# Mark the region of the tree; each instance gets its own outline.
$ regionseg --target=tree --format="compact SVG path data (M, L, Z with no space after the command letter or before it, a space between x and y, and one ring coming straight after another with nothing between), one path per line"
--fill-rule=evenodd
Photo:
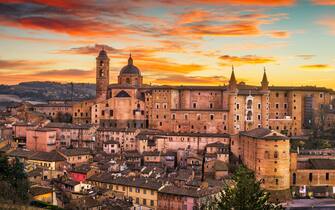
M24 168L23 164L18 161L18 159L17 159L11 163L9 163L7 158L1 157L0 160L0 189L1 187L0 196L0 200L7 201L11 201L14 203L27 203L29 200L29 193L28 195L29 183L26 173L24 172Z
M232 178L234 185L232 186L226 185L222 191L219 195L214 201L210 203L207 209L212 210L216 209L223 210L232 210L230 209L239 210L271 210L282 209L281 205L277 205L269 202L269 193L266 193L261 187L260 181L256 181L255 177L253 172L241 165L235 172Z

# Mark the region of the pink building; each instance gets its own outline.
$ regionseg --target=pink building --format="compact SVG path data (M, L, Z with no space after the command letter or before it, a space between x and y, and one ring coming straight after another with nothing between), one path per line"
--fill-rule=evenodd
M120 149L119 144L119 142L112 140L110 140L103 143L103 151L108 154L114 154L119 153Z
M33 129L27 130L27 139L26 143L27 149L34 151L50 152L51 151L56 149L56 130L48 128L36 128L38 129Z

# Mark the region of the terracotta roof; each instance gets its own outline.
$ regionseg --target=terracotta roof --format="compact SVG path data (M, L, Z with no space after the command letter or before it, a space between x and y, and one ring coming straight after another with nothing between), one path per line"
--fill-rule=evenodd
M43 170L42 168L37 168L27 173L27 176L30 177L38 176L42 176Z
M128 156L128 158L135 157L139 157L139 158L143 156L137 151L126 151L124 155L125 155L126 159Z
M221 191L221 189L218 185L218 187L210 188L205 188L189 187L185 186L179 187L172 185L166 185L160 189L159 192L159 193L163 193L177 195L190 197L197 198L205 197L211 195L215 194Z
M88 148L76 148L74 149L65 149L59 150L59 152L66 156L71 156L86 155L91 155L92 153L92 151Z
M141 154L143 154L143 156L160 156L161 153L158 151L145 151Z
M36 152L28 150L21 149L17 149L13 151L8 154L9 156L13 157L26 158L30 158L33 154L37 153Z
M45 194L53 192L52 188L43 187L39 186L34 186L30 188L29 191L32 196L36 196Z
M93 126L92 125L88 124L79 124L81 125L77 124L67 123L53 122L48 123L45 127L48 128L56 128L73 129L89 129Z
M32 129L30 130L41 132L48 132L57 131L55 129L44 127L40 128Z
M96 130L99 131L104 131L119 132L134 132L137 130L133 128L110 128L100 127Z
M335 170L335 160L333 159L317 158L314 158L306 160L301 160L297 162L297 168L303 170L305 169L310 170Z
M57 152L55 151L51 151L53 152L37 152L32 155L29 159L32 160L38 160L43 161L54 162L65 161L66 159Z
M288 137L277 132L269 129L267 128L257 128L247 131L242 131L241 130L240 135L255 138L267 140L289 140L289 138Z
M229 145L227 144L225 144L221 142L216 142L208 144L207 143L206 147L229 147Z
M145 139L146 135L168 136L175 136L194 137L213 137L230 138L230 135L226 133L199 133L181 132L180 133L174 132L164 132L156 130L143 130L145 131L141 131L136 137Z
M334 90L327 88L323 87L309 86L271 86L270 85L269 90L274 91L309 91L326 92L331 92Z
M103 143L104 144L119 144L119 142L117 141L111 140L109 140Z
M87 179L93 181L112 184L122 185L126 186L143 188L147 189L158 190L163 184L164 183L160 180L155 179L151 178L137 177L114 177L110 175L106 175L102 174L104 175L94 175Z
M82 164L82 165L75 167L69 171L71 171L71 172L84 174L88 173L91 169L90 165L88 164Z

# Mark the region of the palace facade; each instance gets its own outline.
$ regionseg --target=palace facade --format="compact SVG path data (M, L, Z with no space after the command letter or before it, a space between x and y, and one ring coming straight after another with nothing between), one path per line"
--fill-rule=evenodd
M105 50L101 50L96 60L96 99L79 102L73 106L73 119L74 123L98 125L103 128L144 128L157 129L165 132L204 133L221 133L236 134L240 132L262 127L272 129L288 136L300 136L306 134L311 127L321 123L322 107L333 109L331 104L335 95L333 90L321 87L303 86L298 87L270 86L265 70L259 87L248 85L243 82L238 83L233 68L228 85L216 86L160 86L143 84L143 79L140 69L135 66L131 54L128 60L128 64L120 70L117 84L110 84L109 77L109 58Z

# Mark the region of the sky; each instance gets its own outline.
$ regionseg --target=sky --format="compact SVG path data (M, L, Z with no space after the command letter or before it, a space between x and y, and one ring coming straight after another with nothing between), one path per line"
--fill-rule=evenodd
M238 81L259 86L265 67L270 85L295 86L321 86L335 89L335 0L182 0L124 0L120 1L102 0L68 0L64 1L58 0L0 0L0 84L15 84L27 81L50 81L95 83L95 59L99 51L104 48L110 58L111 83L116 83L119 71L126 64L130 52L136 66L141 70L145 83L175 85L227 85L233 64Z

